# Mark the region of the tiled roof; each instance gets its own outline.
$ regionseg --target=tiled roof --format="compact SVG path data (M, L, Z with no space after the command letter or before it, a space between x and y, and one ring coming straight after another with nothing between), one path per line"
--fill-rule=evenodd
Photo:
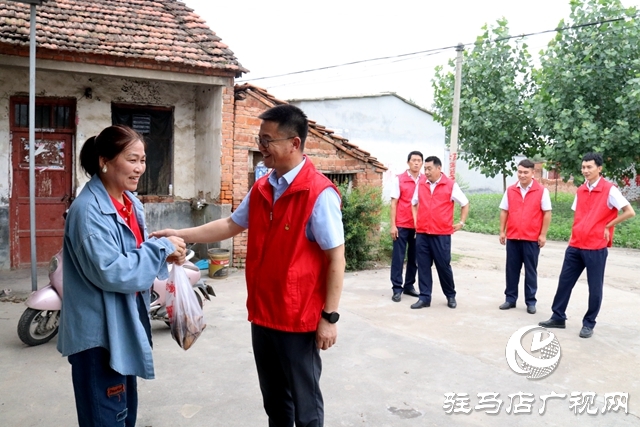
M370 153L361 149L356 145L349 142L349 140L341 136L335 134L334 131L309 119L309 132L314 135L330 143L340 150L366 163L370 163L375 167L384 170L388 169L385 165L379 162L376 157L371 156ZM289 103L276 98L265 89L246 83L248 84L236 85L234 89L236 98L241 99L245 96L244 92L252 92L263 98L270 104L274 106Z
M49 0L36 8L37 57L42 58L60 59L75 62L110 64L115 59L119 60L115 65L143 68L167 69L190 73L239 77L247 70L242 67L232 52L194 11L178 0ZM29 5L12 1L0 0L0 53L28 56L30 11ZM58 52L56 58L51 55Z

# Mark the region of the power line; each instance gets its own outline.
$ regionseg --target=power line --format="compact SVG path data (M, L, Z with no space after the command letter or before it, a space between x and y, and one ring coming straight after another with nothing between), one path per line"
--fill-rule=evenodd
M238 83L276 78L336 68L377 61L387 60L392 59L403 58L425 54L434 55L451 49L455 49L457 45L448 46L409 53L388 56L362 60L304 70L263 77L242 79L237 80ZM540 35L554 32L558 32L603 24L616 22L637 17L638 13L629 17L613 18L594 22L579 24L531 33L525 33L517 35L501 37L490 41L495 42L518 38L522 38ZM478 42L470 42L470 43L461 44L465 47L478 44Z

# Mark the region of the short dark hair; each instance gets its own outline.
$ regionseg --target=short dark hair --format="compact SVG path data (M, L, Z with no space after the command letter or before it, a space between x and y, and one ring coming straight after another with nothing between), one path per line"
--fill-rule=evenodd
M582 159L583 162L587 162L593 160L597 166L602 166L603 164L603 159L602 154L594 152L590 152L586 154L585 154Z
M308 119L304 112L298 107L288 104L285 104L276 106L265 111L259 115L259 118L264 121L269 121L277 123L279 131L288 131L299 137L301 141L300 149L303 151L308 132Z
M407 162L408 162L412 159L410 158L415 155L420 157L422 161L424 159L423 156L423 154L419 151L411 151L408 156L407 158Z
M102 130L98 136L93 136L86 140L82 147L80 154L80 164L88 176L94 176L100 169L100 156L108 160L108 161L113 159L126 149L129 145L139 140L146 146L144 139L139 133L124 125L113 125Z
M522 159L518 164L518 166L520 166L531 169L535 169L535 165L531 160L527 159Z
M438 157L434 156L428 156L424 161L424 163L433 162L434 166L441 167L442 167L442 163L440 159Z

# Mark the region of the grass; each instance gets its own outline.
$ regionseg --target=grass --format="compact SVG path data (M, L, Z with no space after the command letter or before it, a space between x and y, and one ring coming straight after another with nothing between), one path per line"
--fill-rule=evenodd
M469 195L470 205L469 216L465 225L465 231L495 235L499 235L499 205L503 194L475 194ZM551 224L547 236L547 240L560 241L569 241L574 214L571 208L574 199L574 195L566 193L552 193L551 198L553 210ZM634 209L639 215L616 226L614 237L614 247L632 248L640 249L640 207L638 202L632 202ZM456 204L455 220L458 221L460 208Z
M469 216L465 225L465 231L493 235L499 235L499 205L503 194L473 194L468 196L470 204ZM551 224L546 239L553 241L568 241L570 237L574 214L571 208L574 199L574 195L567 193L555 193L551 192L551 199L553 211ZM614 247L631 248L640 249L640 203L636 201L632 203L637 216L616 226L614 237ZM389 213L390 207L389 203L384 203L381 213L381 225L376 259L383 263L390 264L393 243L390 236ZM458 221L460 213L460 208L456 203L454 221ZM456 260L457 254L452 254L452 261Z

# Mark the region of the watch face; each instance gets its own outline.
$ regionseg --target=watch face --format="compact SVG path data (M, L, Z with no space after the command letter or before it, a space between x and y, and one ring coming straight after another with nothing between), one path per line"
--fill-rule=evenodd
M329 322L330 323L336 323L339 319L340 315L336 312L331 312L333 313L330 313L327 319Z

